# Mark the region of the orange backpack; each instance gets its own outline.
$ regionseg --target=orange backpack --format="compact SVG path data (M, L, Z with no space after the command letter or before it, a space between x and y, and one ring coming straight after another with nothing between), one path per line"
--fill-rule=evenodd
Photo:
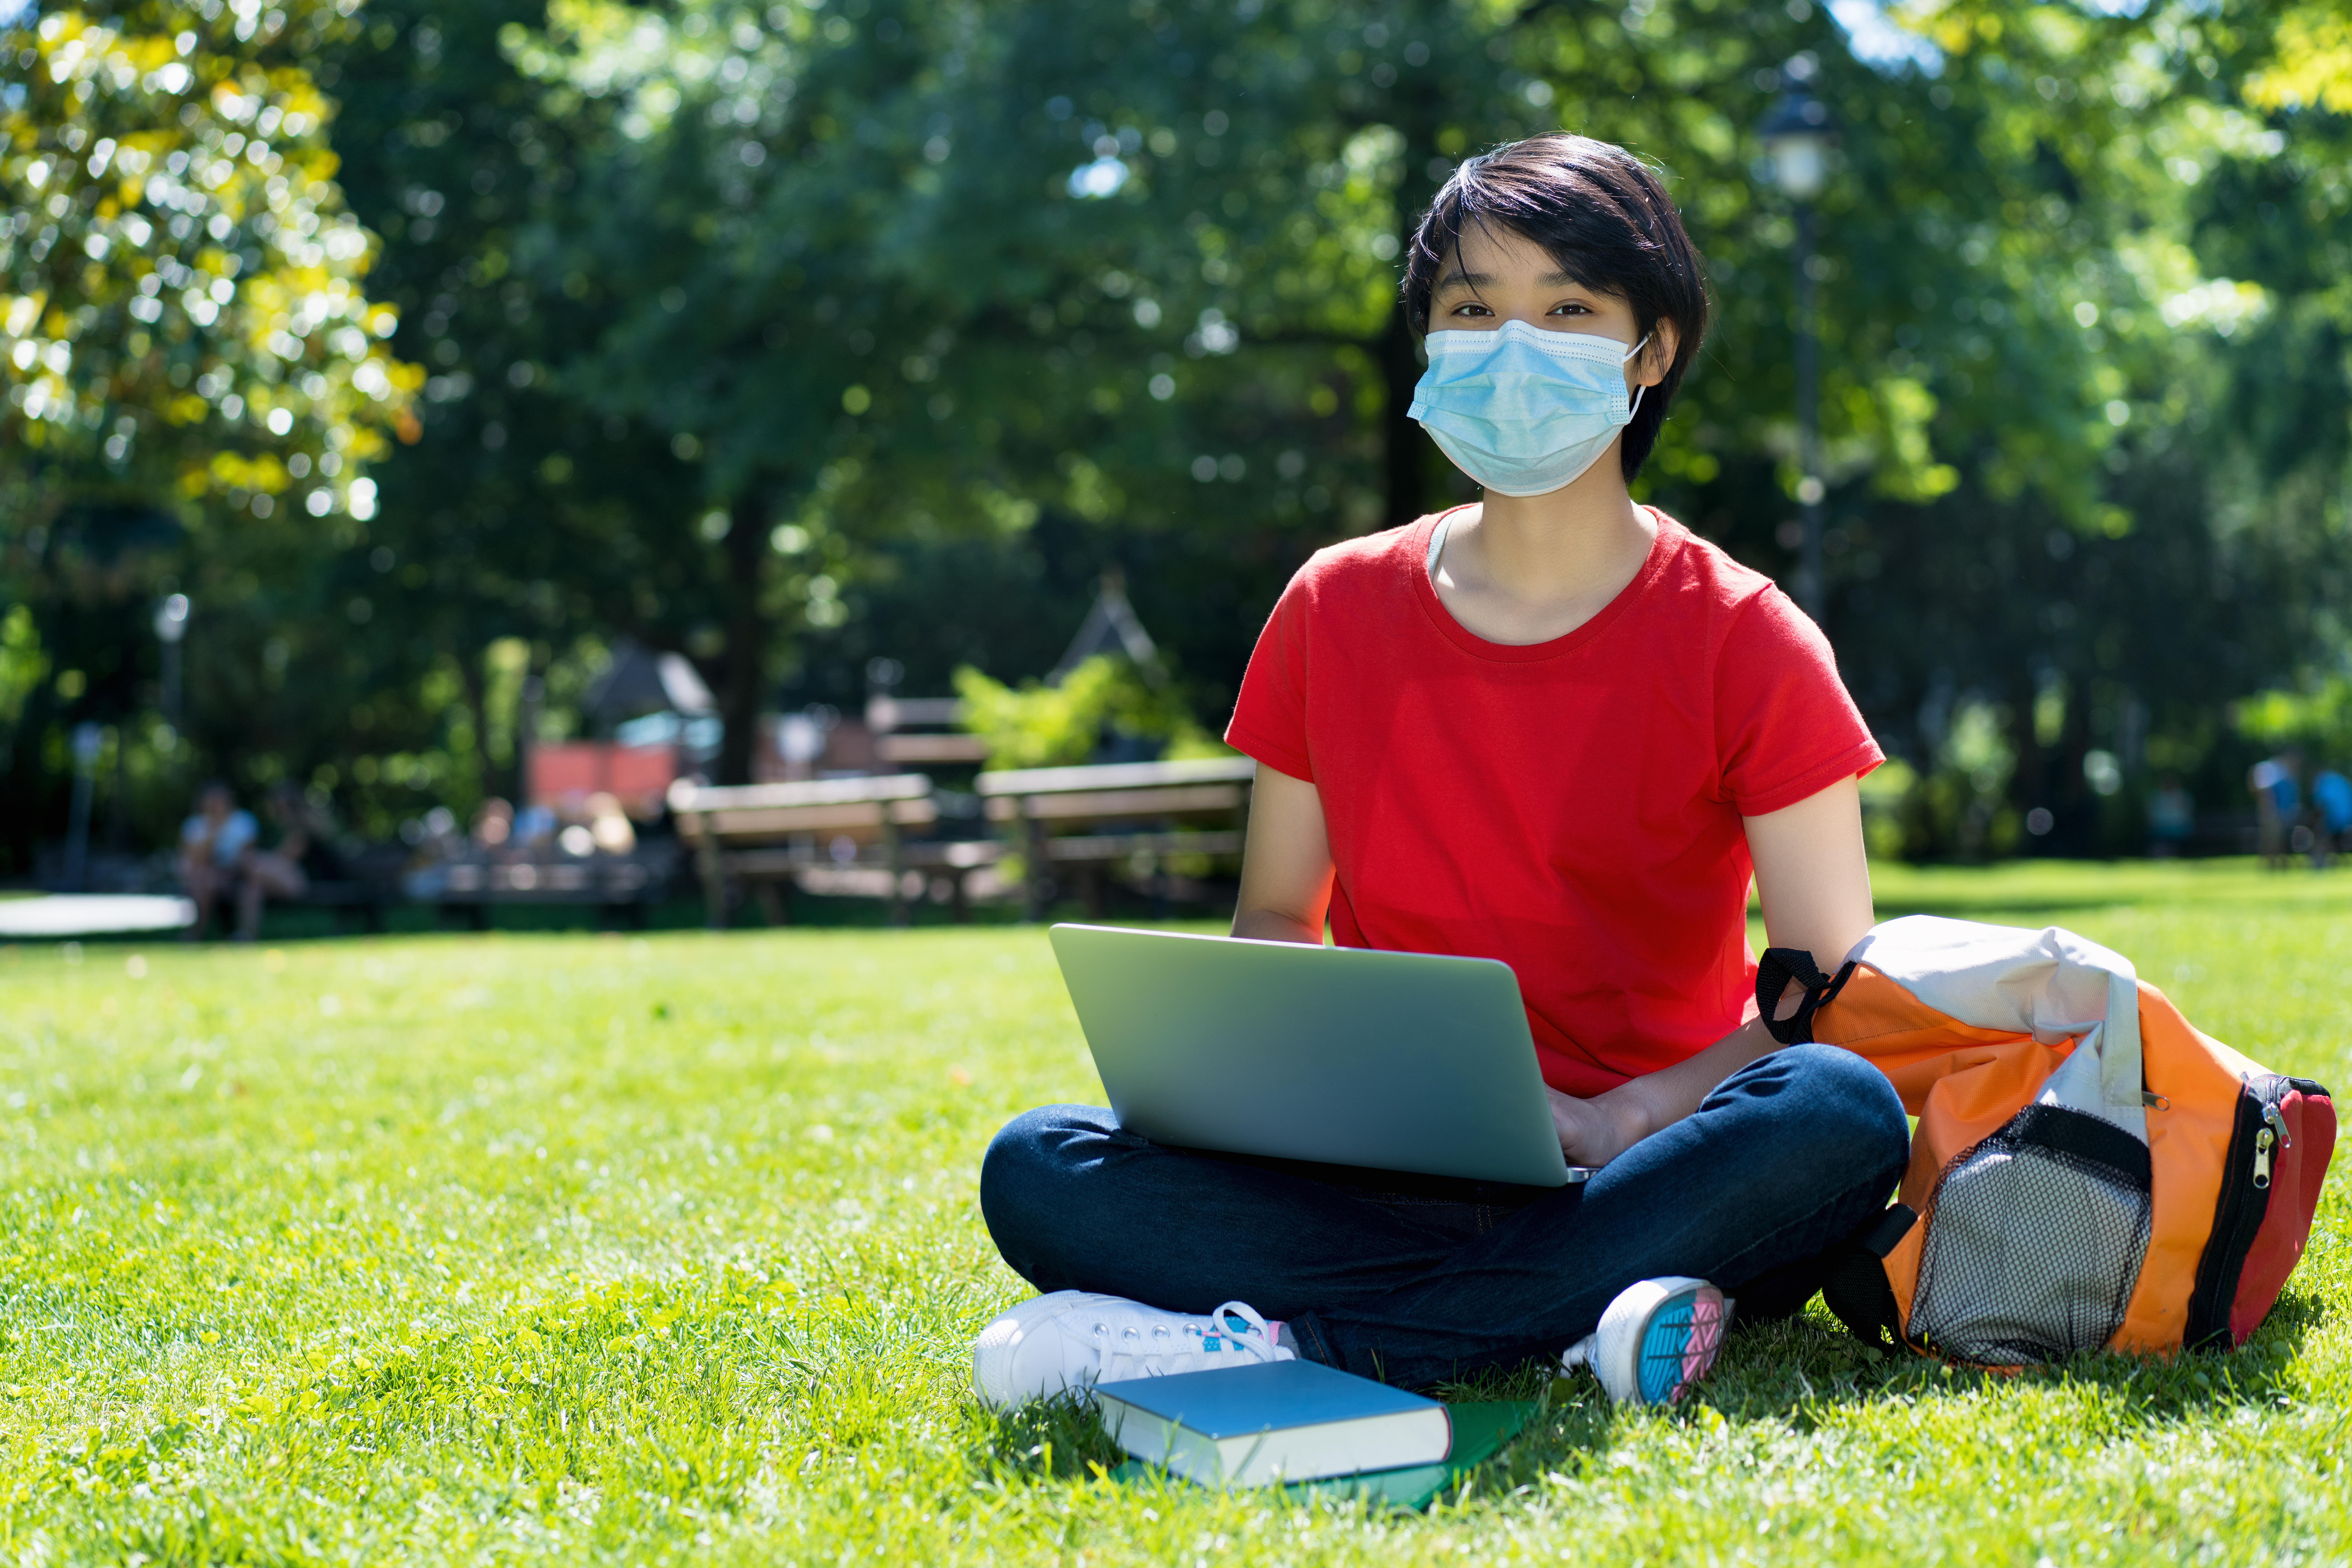
M1832 1310L1862 1338L1986 1365L2020 1366L2102 1349L2145 1353L2241 1344L2262 1321L2303 1252L2336 1138L2332 1099L2317 1082L2273 1074L2195 1028L2120 955L2054 926L2040 931L1920 916L1878 925L1830 978L1801 951L1771 949L1759 964L1759 999L1770 1019L1790 979L1805 988L1798 1011L1770 1027L1786 1043L1806 1038L1845 1047L1886 1074L1918 1124L1899 1201L1838 1260L1823 1295Z

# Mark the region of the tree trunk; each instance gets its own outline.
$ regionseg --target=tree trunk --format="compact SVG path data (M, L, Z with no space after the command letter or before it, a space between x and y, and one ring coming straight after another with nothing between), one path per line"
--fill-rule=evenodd
M485 800L499 794L499 777L488 746L489 717L487 705L487 684L481 668L488 650L480 648L470 660L461 655L456 658L465 699L472 712L473 751L477 766L479 795Z
M751 784L772 630L761 610L762 569L767 552L769 502L766 491L753 487L730 503L730 528L723 543L727 579L724 588L726 644L719 700L724 731L719 760L719 784Z
M2035 686L2029 675L2011 681L2006 689L2009 737L2014 758L2008 792L2011 804L2021 811L2042 803L2039 750L2033 714Z

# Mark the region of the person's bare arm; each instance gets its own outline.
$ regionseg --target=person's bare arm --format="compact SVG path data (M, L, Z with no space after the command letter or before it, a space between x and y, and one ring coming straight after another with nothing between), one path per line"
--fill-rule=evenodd
M1874 914L1860 818L1858 782L1851 777L1783 810L1744 819L1769 944L1809 951L1823 969L1833 968L1873 925ZM1638 1140L1692 1113L1713 1089L1734 1072L1779 1047L1759 1018L1677 1065L1630 1081L1589 1100L1549 1091L1555 1124L1570 1162L1601 1165Z
M1316 786L1261 763L1256 769L1239 895L1231 933L1237 937L1320 944L1334 875L1324 816Z

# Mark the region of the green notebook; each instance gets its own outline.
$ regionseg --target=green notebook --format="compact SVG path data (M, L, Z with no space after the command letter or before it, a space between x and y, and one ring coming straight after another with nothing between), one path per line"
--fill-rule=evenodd
M1496 1401L1450 1404L1446 1408L1453 1426L1453 1445L1446 1459L1440 1463L1286 1485L1278 1489L1288 1497L1301 1500L1316 1498L1355 1499L1419 1510L1512 1439L1542 1408L1538 1402ZM1140 1460L1129 1459L1108 1472L1114 1479L1129 1485L1160 1479L1169 1472Z

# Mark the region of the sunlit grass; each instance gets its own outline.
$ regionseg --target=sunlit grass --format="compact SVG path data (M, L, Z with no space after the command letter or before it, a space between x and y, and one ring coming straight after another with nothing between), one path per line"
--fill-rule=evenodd
M1040 932L990 930L404 938L200 952L112 944L0 951L0 1552L35 1561L504 1559L1255 1561L2087 1560L2340 1558L2351 1552L2352 1265L2339 1176L2305 1265L2254 1347L2164 1365L2099 1360L2012 1380L1867 1359L1819 1320L1738 1339L1700 1402L1669 1415L1618 1415L1583 1384L1567 1384L1531 1433L1425 1518L1103 1481L1113 1456L1087 1418L1065 1407L993 1418L968 1393L969 1337L1024 1288L994 1259L971 1200L978 1155L995 1125L1026 1105L1098 1093ZM1877 869L1882 905L2070 925L2129 954L2208 1028L2277 1067L2344 1084L2352 875L2040 865L1979 874Z

